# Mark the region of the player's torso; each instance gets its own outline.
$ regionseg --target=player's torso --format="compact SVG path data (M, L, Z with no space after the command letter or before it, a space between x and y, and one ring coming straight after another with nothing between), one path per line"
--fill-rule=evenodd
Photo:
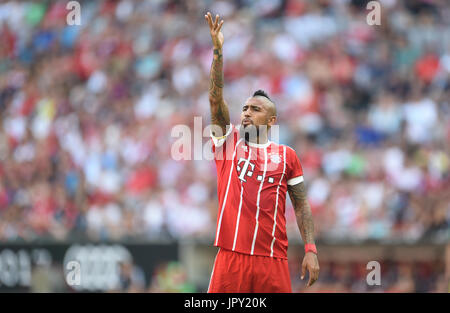
M240 252L259 255L284 256L287 240L285 232L285 221L284 212L287 188L286 171L286 147L270 142L265 145L246 144L242 139L235 147L234 158L227 163L218 179L219 199L219 209L218 226L216 238L216 244Z

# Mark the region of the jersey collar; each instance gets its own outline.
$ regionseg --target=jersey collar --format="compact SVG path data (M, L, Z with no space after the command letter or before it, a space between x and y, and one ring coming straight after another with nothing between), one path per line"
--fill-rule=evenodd
M266 143L262 144L258 144L250 142L247 142L245 143L251 147L258 148L267 148L271 143L271 142L269 139Z

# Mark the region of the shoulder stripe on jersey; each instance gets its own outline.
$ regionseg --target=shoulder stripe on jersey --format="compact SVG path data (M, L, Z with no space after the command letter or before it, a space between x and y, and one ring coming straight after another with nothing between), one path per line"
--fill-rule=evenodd
M267 166L267 150L268 149L264 148L264 158L265 156L264 163L264 167L263 176L260 185L257 197L257 203L256 222L251 250L251 254L252 256L254 252L254 248L257 235L259 220L258 222L260 207L260 199L262 187L263 186L266 174Z
M234 159L236 154L237 148L237 147L242 140L242 138L240 138L237 142L234 148L234 152L233 153L231 162L230 171L225 194L222 207L221 209L219 221L217 228L216 238L215 245L217 245L219 237L222 219L224 210L227 200L228 193L230 185L232 175L234 166Z
M276 223L277 213L278 204L279 194L279 190L283 179L285 174L286 164L286 148L287 147L283 146L283 161L284 159L283 166L283 172L281 177L277 188L276 201L274 215L274 221L272 235L273 239L271 245L271 252L270 256L273 257L273 247L276 239L275 236Z
M287 184L290 185L295 185L300 183L304 181L304 180L303 176L297 176L299 177L292 178L289 180L288 180Z

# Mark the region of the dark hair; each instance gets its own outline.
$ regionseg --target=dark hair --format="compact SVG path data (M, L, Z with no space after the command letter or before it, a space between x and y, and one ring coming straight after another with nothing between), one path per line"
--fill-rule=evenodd
M265 91L261 90L258 90L254 92L253 97L257 96L261 96L265 97L271 101L272 103L272 101L269 97Z

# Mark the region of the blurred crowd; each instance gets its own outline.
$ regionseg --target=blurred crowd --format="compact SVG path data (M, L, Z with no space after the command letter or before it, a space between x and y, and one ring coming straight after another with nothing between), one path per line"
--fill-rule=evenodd
M225 86L224 95L229 105L233 123L238 123L242 104L256 89L264 89L277 105L281 142L294 148L302 163L318 240L448 240L450 224L450 6L446 0L415 1L381 0L381 25L368 25L364 1L337 0L187 1L162 0L142 1L105 1L81 1L81 25L67 25L66 1L1 2L0 8L0 241L21 240L85 238L97 240L134 238L157 239L199 238L211 241L215 231L217 213L216 174L213 160L178 161L171 158L171 148L176 138L170 132L175 125L193 126L195 116L201 116L204 127L210 123L208 97L209 71L212 58L211 38L204 17L206 10L223 17ZM300 239L290 202L287 208L288 231L291 239Z

